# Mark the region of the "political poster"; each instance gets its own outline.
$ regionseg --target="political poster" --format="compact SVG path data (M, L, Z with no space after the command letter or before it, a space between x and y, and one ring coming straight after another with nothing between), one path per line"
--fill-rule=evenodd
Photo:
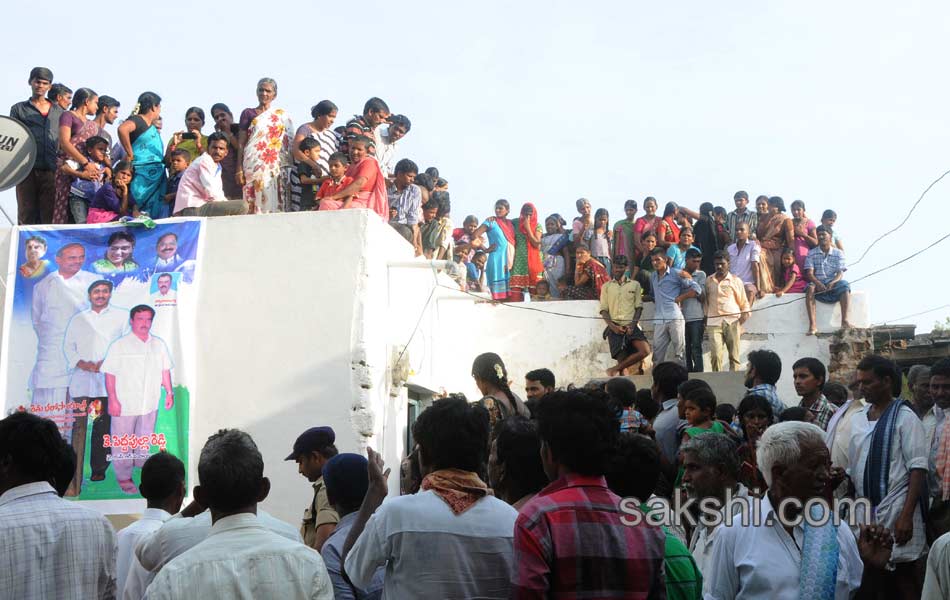
M188 464L189 411L194 404L194 328L203 227L202 220L172 219L148 228L141 224L18 227L13 234L8 274L0 376L0 387L5 393L5 414L26 410L54 421L65 440L74 448L78 463L71 478L65 473L55 484L69 499L110 501L142 498L138 490L142 465L151 454L167 450Z

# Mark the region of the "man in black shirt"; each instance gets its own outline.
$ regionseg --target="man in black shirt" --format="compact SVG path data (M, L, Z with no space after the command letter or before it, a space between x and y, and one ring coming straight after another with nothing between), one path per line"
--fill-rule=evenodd
M26 178L16 186L16 192L18 208L18 221L20 225L52 223L54 196L54 184L59 138L59 120L64 111L60 106L44 97L52 84L53 73L46 67L36 67L31 70L29 78L32 94L30 99L11 106L10 116L24 125L29 131L35 142L37 155L34 167Z

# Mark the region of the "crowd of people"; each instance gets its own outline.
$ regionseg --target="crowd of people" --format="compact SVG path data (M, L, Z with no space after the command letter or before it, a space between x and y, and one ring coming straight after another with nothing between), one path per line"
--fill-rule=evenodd
M284 598L288 599L421 598L810 598L944 599L950 596L950 425L950 360L912 368L905 377L893 361L879 355L864 356L847 385L829 381L825 364L808 356L794 362L791 375L800 401L787 404L779 399L774 384L784 375L780 358L762 349L749 354L744 398L722 398L677 361L655 365L651 388L638 390L630 378L618 377L560 390L553 372L543 368L524 373L526 401L515 394L503 358L489 352L476 357L471 372L482 397L473 403L458 393L433 401L412 424L413 447L399 466L400 490L389 490L391 468L370 447L366 455L338 452L334 429L316 425L299 434L286 457L313 486L299 529L260 509L271 488L265 471L280 468L277 456L266 461L249 433L234 429L219 430L202 447L193 499L185 508L185 465L165 451L150 457L141 470L140 492L148 506L141 519L117 533L100 513L61 498L74 474L76 455L52 422L23 411L0 420L0 593L9 598Z
M524 203L514 219L509 201L497 200L491 217L465 216L460 227L453 227L448 183L434 166L422 171L413 160L398 157L398 142L412 129L408 117L392 113L384 100L372 97L344 126L333 127L339 110L331 100L320 101L311 110L311 120L295 130L287 112L277 104L277 82L265 77L257 83L257 105L242 110L237 120L224 102L209 108L215 131L205 135L206 113L200 106L187 109L183 128L162 143L161 97L151 91L140 94L129 117L117 126L117 143L106 128L118 120L120 101L84 87L75 90L54 82L51 70L38 66L30 72L31 99L13 105L10 115L27 126L37 143L37 160L29 176L17 186L19 223L104 223L145 214L153 220L171 216L214 216L269 212L369 208L386 221L414 247L415 256L446 261L449 273L463 290L483 293L500 302L567 299L600 300L615 365L608 374L642 372L643 359L652 354L653 363L680 360L691 371L703 371L703 340L708 337L713 370L737 369L742 326L756 301L766 295L805 294L809 336L817 333L816 302L841 305L841 328L848 328L850 287L844 276L847 268L834 210L824 210L817 226L800 199L791 203L788 217L784 198L759 194L751 208L745 190L734 193L734 211L705 202L695 210L668 201L660 214L657 199L647 196L641 209L635 199L624 202L624 217L611 226L609 212L582 198L576 201L577 214L570 225L557 213L545 217L533 203ZM640 326L642 301L654 303L652 348Z

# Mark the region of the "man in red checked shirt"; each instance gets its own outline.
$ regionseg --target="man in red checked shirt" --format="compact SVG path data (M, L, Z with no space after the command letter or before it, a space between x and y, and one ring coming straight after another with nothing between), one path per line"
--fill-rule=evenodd
M665 582L663 570L665 536L662 530L644 522L642 513L621 512L621 499L607 488L604 475L609 454L619 435L619 426L616 417L606 403L579 390L550 393L533 414L537 419L541 443L541 456L544 469L551 483L522 507L514 528L511 598L515 600L559 598L665 598Z
M164 389L165 409L172 410L174 403L174 397L171 376L172 361L166 345L162 340L151 335L150 331L155 312L149 305L138 305L130 310L131 332L115 341L110 347L100 368L105 374L106 389L108 397L108 410L111 417L111 436L121 438L125 436L151 436L154 430L162 389ZM128 494L137 494L138 490L132 480L132 466L142 467L146 459L137 457L145 452L138 448L129 448L133 456L119 458L114 451L112 462L116 478L121 489Z

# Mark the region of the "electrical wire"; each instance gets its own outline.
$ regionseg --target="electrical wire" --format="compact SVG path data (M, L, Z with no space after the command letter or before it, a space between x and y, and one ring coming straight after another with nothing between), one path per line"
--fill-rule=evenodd
M868 246L857 260L852 263L852 267L861 262L875 245L886 237L895 232L905 225L922 200L931 189L945 177L950 173L948 169L932 182L927 187L921 194L902 221L894 228L886 232L877 238Z
M943 309L950 308L950 304L946 304L929 309L911 314L902 316L894 319L886 320L881 322L882 325L898 322L903 320L938 311Z

